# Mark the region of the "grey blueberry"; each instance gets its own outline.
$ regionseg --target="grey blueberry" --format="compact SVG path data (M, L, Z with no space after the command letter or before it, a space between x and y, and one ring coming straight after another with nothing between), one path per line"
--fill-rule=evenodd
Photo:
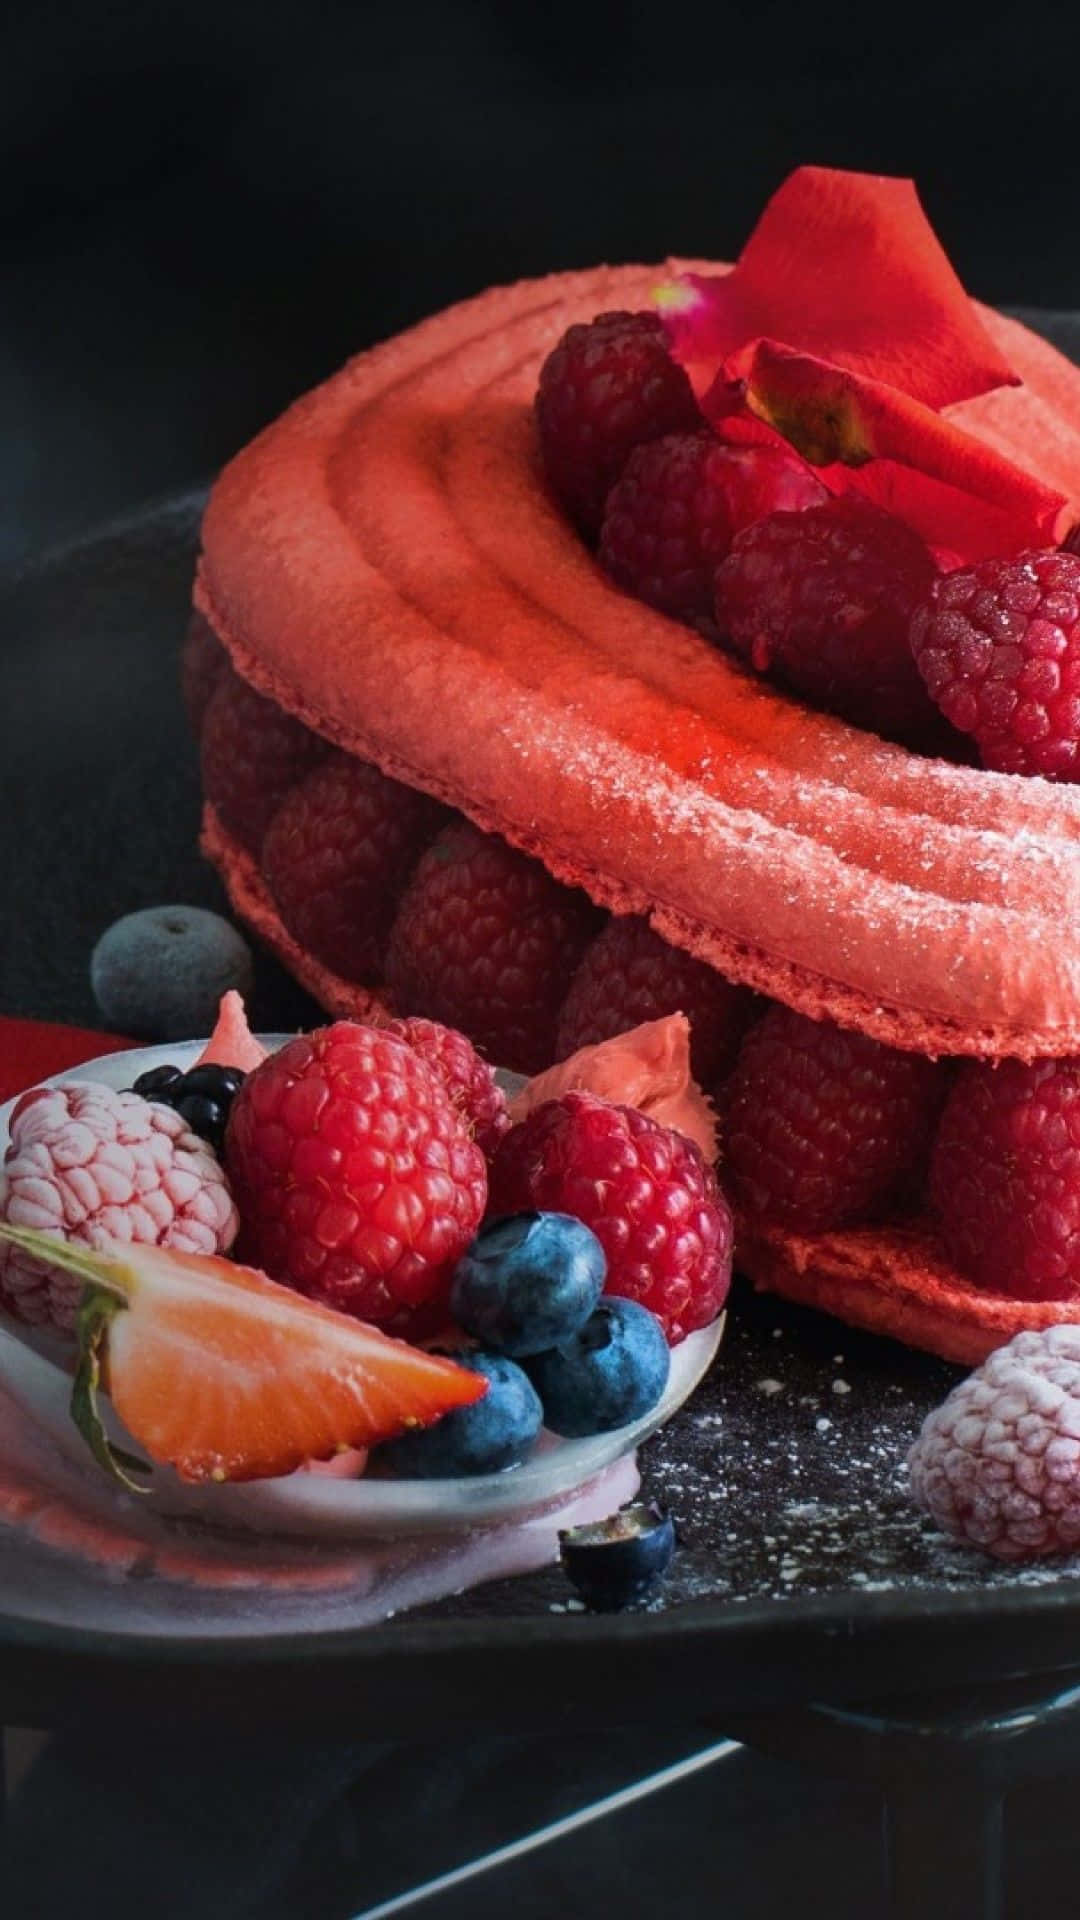
M229 922L209 910L183 905L165 905L134 912L114 922L99 939L90 958L91 988L100 1011L110 1024L138 1036L171 1040L199 1039L213 1029L221 996L232 988L249 995L253 979L252 955L247 942Z

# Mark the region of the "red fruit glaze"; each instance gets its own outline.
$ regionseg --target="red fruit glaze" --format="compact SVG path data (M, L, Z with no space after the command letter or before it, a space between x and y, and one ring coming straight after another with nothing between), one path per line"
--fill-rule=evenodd
M535 405L543 463L550 486L581 530L591 538L599 532L606 496L634 447L665 434L689 430L702 423L688 376L670 357L662 322L653 312L599 314L591 322L572 325L546 359L541 370Z
M260 868L287 931L316 958L345 980L373 984L382 977L387 939L400 894L422 850L448 818L446 810L430 798L387 777L369 763L335 751L285 795L269 824L262 845Z
M1074 1301L1080 1298L1080 1060L1005 1062L994 1068L972 1063L961 1068L944 1110L931 1161L931 1195L947 1249L958 1268L976 1283L1021 1299Z
M223 673L206 707L200 738L200 751L203 791L226 827L251 852L257 855L266 829L283 796L329 752L326 742L252 688L229 668Z
M194 611L191 615L181 651L180 671L182 696L192 734L198 740L207 705L223 674L230 669L227 653L208 622L199 612Z
M1080 778L1080 559L1068 551L1029 551L1014 559L992 559L945 576L911 618L910 641L914 657L931 696L954 727L975 737L983 765L992 770L1074 781Z
M404 1041L420 1055L441 1079L454 1103L462 1113L475 1140L486 1158L490 1158L510 1123L505 1095L496 1080L494 1069L482 1059L464 1033L423 1018L412 1017L389 1022L386 1030Z
M529 1074L541 1070L551 1060L556 1014L586 942L597 927L598 915L584 895L558 884L538 862L509 847L505 842L462 821L445 830L423 856L401 901L388 949L387 978L397 1006L467 1032L477 1047L496 1064Z
M730 1282L733 1232L730 1212L713 1174L694 1144L638 1111L580 1091L540 1105L506 1135L492 1162L489 1216L534 1209L566 1212L584 1221L601 1241L607 1260L606 1292L638 1300L659 1318L671 1345L713 1320L724 1304Z
M823 506L768 517L737 536L717 575L715 609L718 629L749 664L823 708L896 739L916 740L935 727L935 715L912 659L907 633L912 611L928 592L936 573L934 560L918 536L896 519L854 500L833 499Z
M824 486L798 458L777 448L724 446L711 432L670 435L634 449L606 501L598 558L614 579L638 597L672 615L688 619L712 619L715 569L727 555L734 533L768 513L785 510L797 511L828 499Z
M691 1023L691 1070L701 1086L712 1087L733 1059L755 1001L749 993L728 983L710 966L664 941L639 916L614 917L585 951L560 1012L555 1053L560 1061L581 1048L623 1034L638 1026L681 1011Z
M819 1233L873 1216L921 1169L944 1089L943 1068L921 1056L900 1052L862 1035L773 1006L746 1036L724 1097L723 1164L737 1207L756 1219Z
M251 1260L313 1298L377 1324L407 1332L418 1310L437 1310L445 1302L451 1271L482 1219L487 1187L485 1160L441 1080L412 1047L389 1033L341 1021L290 1042L247 1078L232 1104L226 1139L226 1162L240 1211L244 1246Z

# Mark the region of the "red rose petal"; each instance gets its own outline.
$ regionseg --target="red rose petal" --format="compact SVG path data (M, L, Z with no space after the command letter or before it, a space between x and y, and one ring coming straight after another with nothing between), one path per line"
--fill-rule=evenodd
M759 339L775 340L901 390L930 408L940 408L1001 386L1018 384L1017 377L992 341L927 220L910 180L805 166L792 173L769 202L732 272L719 277L687 276L661 302L675 357L685 364L698 391L706 387L722 362L730 374L741 372Z
M703 411L727 436L750 437L764 429L776 431L818 469L830 491L859 493L906 521L933 547L969 560L1057 542L1073 516L1067 497L1009 459L1006 454L899 390L770 341L758 341L741 380L719 377L702 401Z

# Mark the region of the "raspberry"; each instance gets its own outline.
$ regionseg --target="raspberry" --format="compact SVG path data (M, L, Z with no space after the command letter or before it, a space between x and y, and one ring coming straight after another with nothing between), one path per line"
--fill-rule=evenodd
M943 1092L942 1071L934 1061L892 1049L867 1037L774 1005L748 1033L725 1091L724 1158L739 1205L750 1214L806 1231L821 1232L862 1220L881 1210L922 1165Z
M413 1048L390 1033L341 1021L288 1043L248 1076L232 1104L226 1136L226 1159L241 1213L246 1256L275 1278L324 1303L377 1324L410 1330L419 1314L444 1305L453 1267L481 1223L487 1187L485 1160L441 1080Z
M260 861L262 873L286 928L304 948L346 980L374 983L381 977L386 945L397 902L419 854L447 818L446 810L428 797L384 776L375 766L335 751L284 796L263 837Z
M199 744L204 795L212 803L226 828L252 853L258 854L265 829L284 795L329 751L325 742L228 669L222 675L206 707Z
M385 1030L403 1040L426 1061L442 1081L455 1105L462 1113L478 1146L489 1160L510 1123L505 1095L496 1080L494 1069L482 1060L465 1034L424 1018L408 1018L391 1021Z
M681 1011L690 1020L692 1069L701 1086L712 1087L732 1060L753 1002L749 993L730 984L707 965L664 941L643 919L629 916L612 919L585 951L562 1007L557 1030L556 1057L561 1060L585 1046L609 1039L647 1022Z
M1014 559L991 559L944 576L913 616L909 633L913 654L930 695L955 729L975 737L983 765L988 769L1072 781L1080 779L1080 557L1054 549L1027 552Z
M930 1190L948 1252L959 1269L979 1285L1022 1299L1080 1299L1080 1059L1030 1062L1007 1061L993 1067L972 1061L960 1069L944 1110L931 1161Z
M657 608L684 619L712 620L715 569L726 556L735 532L769 513L782 510L798 511L828 499L825 488L796 457L772 448L725 446L709 432L670 435L635 448L607 497L598 558L617 583Z
M583 1221L599 1239L607 1258L606 1292L637 1300L657 1316L671 1345L710 1322L722 1308L730 1282L733 1233L731 1215L712 1171L692 1142L637 1110L613 1104L586 1092L573 1092L540 1105L504 1136L491 1166L490 1216L535 1210L567 1213Z
M19 1099L10 1118L10 1140L0 1178L0 1218L10 1224L44 1230L99 1249L111 1242L140 1242L209 1256L228 1250L237 1234L237 1213L219 1160L176 1111L129 1091L120 1092L89 1082L31 1089ZM9 1246L0 1247L0 1302L23 1321L73 1328L82 1282Z
M402 900L390 939L386 974L398 1005L468 1033L477 1047L497 1063L527 1074L541 1070L552 1057L556 1013L597 917L586 897L557 883L539 863L463 821L446 829L422 857Z
M535 404L543 461L549 484L582 532L592 538L599 532L606 496L635 445L701 425L701 418L687 374L670 356L662 323L655 313L611 312L569 328L542 366Z
M913 660L907 635L912 611L930 589L936 572L934 560L920 538L900 521L864 503L838 497L803 512L773 514L737 535L716 576L716 625L743 659L816 705L888 736L916 742L934 727L936 717Z
M1075 1551L1080 1543L1080 1327L1063 1323L1038 1332L1024 1331L996 1350L929 1415L908 1457L912 1495L945 1533L1007 1561Z
M198 611L192 611L181 652L180 671L182 696L192 734L198 740L207 705L229 663L227 652L206 620Z

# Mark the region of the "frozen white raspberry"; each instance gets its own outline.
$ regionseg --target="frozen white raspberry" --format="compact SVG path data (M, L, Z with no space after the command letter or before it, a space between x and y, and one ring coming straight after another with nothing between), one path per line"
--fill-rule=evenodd
M212 1150L174 1110L129 1091L121 1092L90 1082L32 1089L20 1098L10 1118L10 1140L0 1177L0 1220L48 1231L98 1247L108 1242L143 1242L201 1254L226 1253L237 1235L238 1215L222 1167ZM78 1279L47 1267L10 1245L0 1244L0 1305L23 1321L71 1329L81 1293Z
M1062 1324L1037 1332L1023 1332L995 1351L929 1415L909 1456L912 1494L945 1533L1008 1561L1076 1551L1080 1546L1080 1325Z

